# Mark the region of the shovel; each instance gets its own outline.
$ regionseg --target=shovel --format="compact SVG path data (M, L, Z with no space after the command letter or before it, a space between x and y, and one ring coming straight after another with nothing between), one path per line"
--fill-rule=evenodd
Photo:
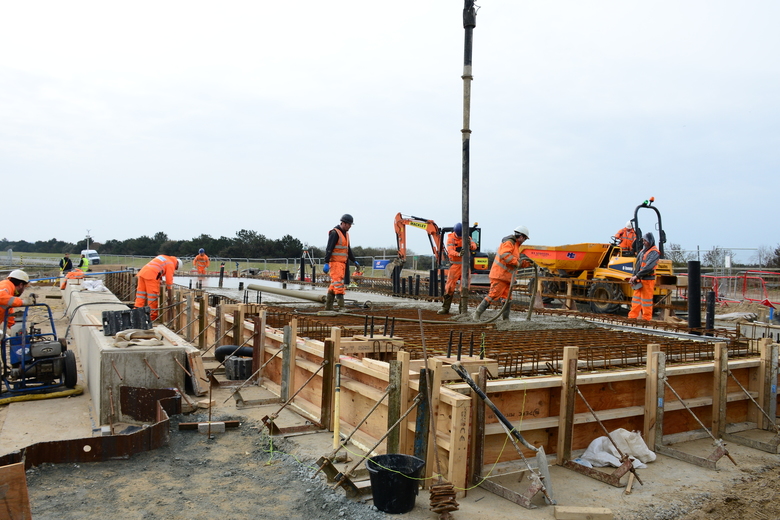
M542 446L537 448L524 439L520 433L514 428L510 422L498 409L495 405L476 383L475 383L461 363L456 362L451 365L452 368L492 410L508 435L515 438L527 448L535 452L538 472L541 477L543 486L542 490L547 504L557 504L553 497L552 484L550 476L548 463L546 455ZM529 469L534 473L533 469L529 464ZM518 450L521 456L525 460L520 450Z

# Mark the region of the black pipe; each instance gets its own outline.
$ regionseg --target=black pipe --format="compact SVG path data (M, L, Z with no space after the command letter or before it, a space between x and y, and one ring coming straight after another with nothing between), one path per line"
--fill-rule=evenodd
M216 348L214 353L215 359L219 362L224 361L228 356L253 357L253 347L245 346L240 347L235 345L223 345Z
M435 269L431 269L429 272L429 296L438 296L438 271Z
M305 254L304 256L302 253L301 259L300 280L302 282L304 282L306 277Z
M420 274L416 275L415 284L415 290L414 294L417 296L419 296L420 286Z
M409 294L412 295L413 295L414 291L413 290L413 276L409 275L411 276L408 276L408 280Z
M458 348L457 353L457 360L459 361L461 360L462 348L463 338L463 334L462 330L459 334Z
M406 278L401 278L401 294L406 294Z
M365 315L364 318L364 330L363 335L366 336L367 336L368 320L368 315Z
M441 269L439 278L440 284L440 294L443 295L445 294L446 278L445 274L444 273L444 269Z
M715 296L716 296L714 291L709 291L706 296L706 305L705 326L705 330L710 331L705 334L707 336L712 336L715 334L713 333L715 326L714 322L715 320Z
M219 282L218 287L221 288L223 287L224 269L224 261L221 265L220 269Z
M392 338L394 335L395 317L393 317L391 322L390 337Z
M387 335L388 327L389 316L385 316L385 319L383 329L383 335Z
M374 316L371 316L370 322L371 320L370 331L370 337L373 338L374 336Z
M687 292L688 302L688 326L692 334L700 334L701 324L701 286L700 261L688 261L688 288Z
M473 356L474 342L474 336L473 331L471 334L469 352L469 356Z

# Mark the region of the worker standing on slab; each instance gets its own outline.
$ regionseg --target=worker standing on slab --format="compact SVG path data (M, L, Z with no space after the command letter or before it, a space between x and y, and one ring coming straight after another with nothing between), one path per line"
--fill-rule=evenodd
M458 222L454 225L453 232L448 235L446 247L447 254L451 263L448 271L444 294L442 309L438 310L438 314L449 314L455 290L462 276L462 266L463 254L462 249L463 245L462 232L462 223ZM476 243L470 240L469 242L471 251L476 251L477 247Z
M87 272L89 267L89 259L84 255L86 254L81 254L81 259L80 257L79 263L77 267L83 271L83 272Z
M494 302L508 298L514 271L519 267L525 268L532 264L527 260L520 261L520 246L530 237L527 227L521 225L514 229L513 234L503 238L497 252L489 275L490 287L488 294L476 309L475 318L479 320L484 311ZM510 306L507 306L502 316L504 320L509 319Z
M660 256L660 252L656 246L654 236L649 232L644 234L642 238L643 246L636 259L634 267L633 274L628 281L632 284L633 292L631 307L628 317L632 319L636 319L640 317L645 320L651 321L653 312L653 296L655 284L655 270Z
M5 323L9 332L14 325L15 321L12 311L10 312L13 307L19 307L23 305L28 305L35 302L20 297L29 283L29 277L27 273L22 270L17 269L8 274L7 279L0 282L0 323ZM6 314L8 314L6 323Z
M617 232L613 238L622 251L624 255L629 255L633 256L633 245L637 237L631 219L626 224L626 226Z
M159 299L160 287L160 282L164 277L167 289L172 289L174 274L177 269L181 269L182 264L181 260L173 256L162 255L158 255L141 269L137 274L137 288L134 308L141 308L147 305L151 308L150 318L153 322L158 316Z
M73 263L70 257L69 253L65 253L63 258L60 260L59 265L62 274L66 274L73 270Z
M333 311L334 298L337 302L339 311L344 311L344 296L346 289L344 281L348 262L352 262L357 268L361 266L355 258L350 247L348 232L353 224L353 217L349 214L344 214L341 218L339 225L330 230L324 261L323 272L329 274L331 280L326 298L325 310Z
M205 250L202 248L200 248L197 256L193 260L193 265L196 269L199 275L205 275L206 271L210 264L210 258L205 254Z

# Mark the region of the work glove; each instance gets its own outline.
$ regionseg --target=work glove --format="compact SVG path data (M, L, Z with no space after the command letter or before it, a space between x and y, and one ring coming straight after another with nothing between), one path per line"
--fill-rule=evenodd
M456 253L460 256L462 256L462 247L456 247L455 249Z
M324 264L322 269L323 271L323 273L328 273L330 268L329 269L329 264L325 263L327 264Z
M355 261L354 264L358 269L360 267L360 263L357 261Z
M26 297L22 298L22 304L23 306L27 306L34 305L36 302L33 296L28 296L30 297Z

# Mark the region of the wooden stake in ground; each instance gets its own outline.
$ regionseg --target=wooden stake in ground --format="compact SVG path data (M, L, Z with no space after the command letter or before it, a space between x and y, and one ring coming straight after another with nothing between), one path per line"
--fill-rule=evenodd
M433 446L438 476L438 482L430 487L430 510L438 514L440 520L450 520L454 518L450 513L459 509L456 499L456 493L453 484L447 481L442 478L441 467L438 451L436 429L436 416L433 409L433 406L429 405L430 416L430 426L429 430L433 440ZM430 373L428 366L428 360L421 309L418 309L418 316L420 325L424 364L426 375ZM432 404L432 390L428 384L428 401Z

